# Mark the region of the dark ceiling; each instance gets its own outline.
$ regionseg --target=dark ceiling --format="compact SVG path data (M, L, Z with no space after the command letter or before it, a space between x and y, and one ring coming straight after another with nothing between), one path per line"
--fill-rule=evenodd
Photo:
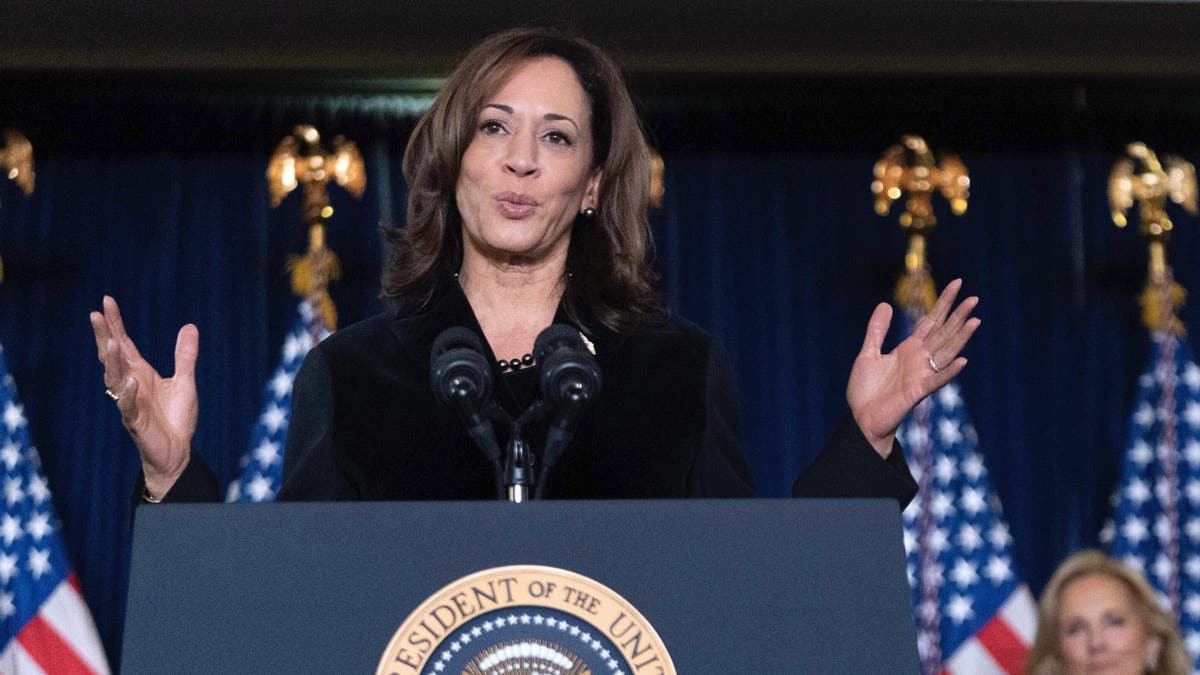
M335 3L312 0L180 0L175 2L10 0L0 3L0 68L9 72L67 71L292 73L371 77L438 77L477 39L500 28L533 23L569 26L614 51L631 73L915 74L1119 75L1200 76L1200 3L1117 0L1106 2L1050 2L1026 0L898 0L890 2L786 2L778 0L742 0L738 2L625 0L584 3L447 0L432 2L361 0Z

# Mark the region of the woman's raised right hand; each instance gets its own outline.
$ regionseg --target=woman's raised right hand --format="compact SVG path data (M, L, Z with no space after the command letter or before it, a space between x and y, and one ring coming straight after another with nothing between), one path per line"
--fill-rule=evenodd
M89 316L95 336L99 359L104 367L104 384L116 402L123 424L130 433L141 457L147 490L156 498L161 498L177 480L189 462L191 441L195 431L198 414L198 398L194 375L198 351L198 328L190 323L179 330L175 350L175 371L172 377L164 378L143 358L125 330L117 303L112 297L104 296L102 312L91 312Z

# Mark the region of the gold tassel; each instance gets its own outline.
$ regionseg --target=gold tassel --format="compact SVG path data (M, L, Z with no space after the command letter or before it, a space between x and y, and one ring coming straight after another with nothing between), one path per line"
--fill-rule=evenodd
M897 282L895 290L895 299L902 309L911 315L919 317L929 312L936 301L937 295L932 278L927 269L919 269L906 272Z
M336 307L327 291L329 282L341 279L341 266L338 256L324 246L324 227L320 224L315 224L310 227L310 249L304 256L290 256L287 262L293 292L305 298L322 319L327 330L334 332L337 326L337 312Z
M895 299L904 311L914 317L920 317L929 312L936 301L937 294L925 255L925 236L918 232L911 232L909 239L909 248L905 257L906 273L898 280L895 291Z
M1186 302L1186 291L1179 283L1174 282L1169 276L1156 283L1148 284L1139 298L1143 324L1152 331L1167 333L1182 337L1187 334L1183 324L1174 312Z

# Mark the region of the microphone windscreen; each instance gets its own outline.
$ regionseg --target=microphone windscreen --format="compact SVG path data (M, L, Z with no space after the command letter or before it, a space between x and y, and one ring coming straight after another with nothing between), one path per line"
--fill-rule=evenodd
M435 359L442 354L452 349L464 348L483 353L482 342L477 334L465 327L453 327L443 330L435 339L431 351L431 359Z
M540 332L535 341L533 355L538 362L543 362L548 354L560 348L579 349L584 349L584 344L577 329L563 324L553 324Z
M482 342L476 334L462 327L452 327L441 332L437 337L431 350L430 383L436 399L443 404L450 404L454 396L469 392L469 397L478 403L490 399L492 386L490 365L482 352Z

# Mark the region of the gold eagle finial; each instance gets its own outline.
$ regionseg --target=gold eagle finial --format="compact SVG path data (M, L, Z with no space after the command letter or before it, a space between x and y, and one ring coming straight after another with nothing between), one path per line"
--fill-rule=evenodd
M304 217L309 226L309 250L304 256L292 256L288 262L293 291L307 299L330 331L335 330L337 318L336 308L327 292L328 283L340 277L341 269L337 256L325 246L325 222L333 213L328 194L328 184L332 181L360 200L365 191L366 179L364 160L355 143L340 136L333 137L330 151L322 147L320 133L312 125L299 125L294 128L293 133L280 141L268 164L267 175L272 207L277 207L287 195L298 187L303 187L304 203Z
M1140 299L1143 323L1152 331L1183 335L1185 328L1175 312L1186 301L1186 290L1173 280L1173 271L1166 261L1166 242L1174 226L1165 209L1168 200L1177 204L1193 215L1200 213L1197 202L1197 183L1195 167L1178 156L1165 156L1161 162L1156 153L1144 143L1134 142L1126 146L1126 155L1115 162L1108 180L1108 197L1113 221L1120 228L1128 225L1127 215L1137 201L1141 233L1150 239L1147 283Z
M937 223L932 206L932 195L938 191L948 200L955 215L962 215L967 209L970 181L966 166L956 154L944 153L939 164L922 136L904 135L900 144L887 148L874 166L874 179L871 185L877 214L884 216L889 213L892 204L906 195L905 210L899 217L900 224L909 232L909 246L905 258L906 272L896 286L896 300L909 314L920 315L929 311L936 300L936 293L925 255L926 237Z
M35 177L32 145L24 135L12 129L8 129L3 132L3 143L0 147L0 173L6 175L8 179L13 180L26 195L32 194L35 183ZM4 277L3 262L0 258L0 283Z

